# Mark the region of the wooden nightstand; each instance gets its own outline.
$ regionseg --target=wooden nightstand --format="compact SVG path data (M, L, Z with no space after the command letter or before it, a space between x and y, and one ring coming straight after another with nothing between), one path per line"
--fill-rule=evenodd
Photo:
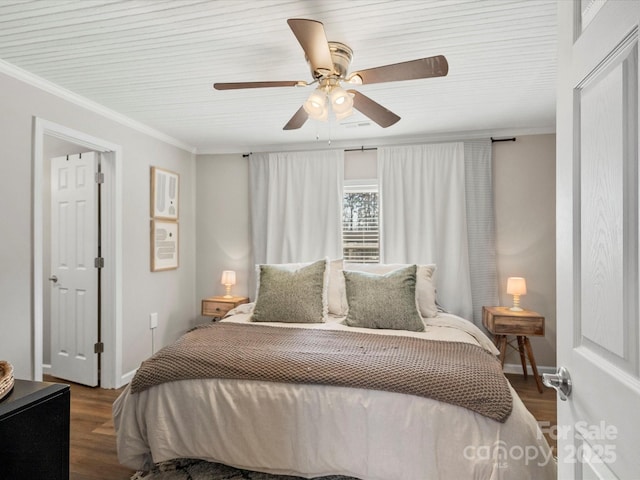
M509 307L484 307L483 309L483 325L494 335L496 344L500 351L500 359L503 366L504 364L507 346L507 336L510 335L516 336L520 357L525 379L527 378L527 371L525 353L525 349L530 362L539 392L543 392L542 382L538 372L530 342L528 336L544 336L545 321L544 317L535 312L524 310L519 312L510 310Z
M231 310L239 305L244 304L249 302L249 298L235 296L230 298L226 298L223 296L214 296L202 300L201 309L201 315L211 317L216 320L222 318Z

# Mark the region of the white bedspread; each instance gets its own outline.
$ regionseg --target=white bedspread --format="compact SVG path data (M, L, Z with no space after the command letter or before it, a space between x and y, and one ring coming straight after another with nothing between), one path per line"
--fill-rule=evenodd
M556 479L556 466L550 450L536 422L513 390L513 412L504 425L463 408L420 397L387 392L320 385L284 384L269 382L206 379L166 383L132 395L127 387L113 405L120 463L138 470L149 468L152 463L180 457L200 458L246 469L310 478L333 474L341 474L368 480L485 479ZM408 335L440 340L451 340L478 344L495 353L495 346L476 326L458 317L444 314L427 320L426 332L359 330L374 334ZM243 308L223 321L249 322L250 305ZM334 319L324 324L311 324L308 328L352 329ZM286 327L301 324L277 324Z

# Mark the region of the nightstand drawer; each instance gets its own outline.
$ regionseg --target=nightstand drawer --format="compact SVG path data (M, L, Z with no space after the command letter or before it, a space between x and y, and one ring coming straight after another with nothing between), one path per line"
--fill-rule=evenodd
M204 300L202 303L202 316L209 316L220 317L225 315L235 306L231 303L227 303L208 301Z
M488 329L495 334L526 335L529 336L544 336L544 323L543 319L534 317L520 318L493 316L492 320L494 324Z
M484 307L483 312L483 324L493 335L507 335L544 336L545 324L545 318L535 312L529 311L516 312L512 311L507 307Z
M225 316L229 311L241 304L248 303L249 299L246 297L235 297L227 298L220 296L215 296L209 298L203 299L201 305L201 314L208 317L221 318Z

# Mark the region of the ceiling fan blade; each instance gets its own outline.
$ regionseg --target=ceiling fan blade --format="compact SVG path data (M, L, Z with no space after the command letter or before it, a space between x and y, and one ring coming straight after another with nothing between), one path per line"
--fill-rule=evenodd
M355 90L348 90L348 92L354 95L353 100L353 107L375 122L382 127L386 128L396 123L400 120L400 117L373 100L359 92Z
M307 83L303 81L264 81L260 82L246 82L224 83L214 83L213 87L217 90L225 90L242 89L259 88L280 87L284 87L307 86Z
M283 128L283 130L292 130L301 128L308 118L308 115L302 106L293 116L289 121Z
M315 20L301 19L288 19L287 22L303 49L310 64L315 79L325 75L330 74L334 71L334 67L323 24Z
M440 55L431 57L368 69L355 72L348 76L350 79L358 75L362 80L362 84L369 84L386 82L428 78L433 77L446 76L448 72L448 62L444 56Z

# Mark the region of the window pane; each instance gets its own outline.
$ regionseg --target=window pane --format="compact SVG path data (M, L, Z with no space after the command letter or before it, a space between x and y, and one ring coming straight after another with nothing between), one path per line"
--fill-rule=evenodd
M359 188L351 187L345 189L343 200L343 257L346 262L355 263L379 263L379 228L378 197L377 188L360 186Z

